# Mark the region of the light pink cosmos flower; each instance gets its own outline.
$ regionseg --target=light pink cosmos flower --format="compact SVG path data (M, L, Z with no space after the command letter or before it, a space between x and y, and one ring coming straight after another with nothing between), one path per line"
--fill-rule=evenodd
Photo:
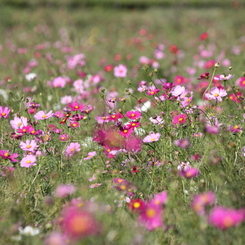
M183 86L178 85L174 87L173 87L171 91L170 91L172 95L173 96L177 97L181 95L185 90L185 87Z
M155 194L153 199L151 201L150 199L150 204L157 205L162 205L166 203L168 198L167 192L166 191L162 191L164 192L158 193Z
M54 194L56 197L61 198L65 198L72 194L76 191L76 187L72 185L69 185L64 184L60 185L55 189Z
M34 115L34 118L37 120L44 120L49 118L53 116L55 114L51 111L53 110L50 111L47 113L43 111L40 111Z
M36 157L32 155L28 155L22 159L20 163L20 166L23 167L29 168L30 167L36 165Z
M101 183L95 183L91 185L90 184L90 188L94 188L98 187L102 185Z
M31 151L31 152L35 151L35 150L38 146L35 140L26 140L26 142L21 141L20 144L20 148L24 151Z
M214 80L222 81L226 81L234 77L234 75L230 74L226 75L222 75L216 76L215 75Z
M163 118L159 116L158 116L154 118L150 117L149 120L153 123L159 125L163 124L164 122Z
M80 144L76 142L74 143L70 143L67 147L65 151L65 155L68 157L73 156L77 151L78 153L81 149L80 148Z
M146 143L154 142L159 140L161 135L160 133L152 133L150 134L143 139L143 142Z
M179 171L179 175L182 177L184 177L188 179L191 178L197 177L200 173L198 169L196 168L187 168L189 169L181 170Z
M214 204L216 200L215 195L212 191L208 191L208 192L198 194L194 196L191 203L191 207L197 214L201 216L205 215L205 211L206 206Z
M117 65L119 66L114 67L114 76L117 77L126 77L127 73L127 69L125 65L121 64Z
M66 84L66 79L63 77L57 77L53 79L52 83L52 87L57 88L55 87L60 87L64 88Z
M11 127L14 129L18 129L24 126L27 126L28 125L27 118L22 116L20 118L16 116L15 116L13 120L10 121Z
M84 160L88 160L92 158L96 155L96 151L92 151L94 152L89 152L87 157L84 158Z
M72 102L72 96L64 96L62 97L61 98L60 103L63 104L67 104Z
M0 118L3 118L1 117L6 118L7 118L10 112L10 109L8 107L4 107L0 106Z
M225 230L234 226L236 226L245 220L245 209L241 209L237 210L236 209L226 208L221 206L217 206L212 209L209 215L209 223L219 229L224 230Z
M205 96L208 100L216 100L221 102L222 101L222 97L224 97L228 94L227 93L225 90L221 88L214 87L212 88L211 89L210 93L206 93Z

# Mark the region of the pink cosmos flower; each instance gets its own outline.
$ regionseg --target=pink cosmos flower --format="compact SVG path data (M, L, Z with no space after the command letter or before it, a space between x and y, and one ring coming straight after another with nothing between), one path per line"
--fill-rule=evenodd
M162 205L166 203L168 198L167 192L165 191L163 191L163 192L155 194L153 199L152 200L151 199L149 203L155 205Z
M143 142L146 143L154 142L159 140L161 135L160 133L153 133L151 134L150 134L143 139Z
M240 78L236 80L235 84L240 87L243 88L245 88L245 77L240 77Z
M52 83L52 87L57 88L55 87L59 87L64 88L66 84L66 79L63 77L57 77L53 79Z
M134 128L133 127L129 128L125 127L121 129L118 133L123 136L127 138L129 138L132 133L134 130Z
M61 198L65 198L72 194L76 191L76 187L72 185L68 185L62 184L64 185L60 185L55 189L54 194L56 197Z
M222 97L224 97L228 94L227 93L224 89L215 87L211 88L211 89L210 93L206 93L205 96L208 100L213 100L222 101Z
M62 141L67 141L68 139L68 135L67 134L63 134L59 136L59 139Z
M74 143L70 143L67 147L65 151L65 155L68 157L73 156L77 151L78 153L81 149L80 148L80 144L76 142Z
M172 121L172 124L181 124L185 123L187 119L187 115L185 114L180 114L176 116L175 116Z
M23 167L29 168L30 167L36 165L36 157L32 155L28 155L22 159L20 163L20 166Z
M188 147L189 145L190 147L190 140L187 138L183 139L180 139L174 140L174 145L175 145L184 149Z
M98 187L102 185L101 183L95 183L89 186L90 188L94 188Z
M8 150L0 150L0 157L2 157L4 159L8 159L13 162L18 162L18 160L16 159L14 159L18 157L18 154L16 153L10 154Z
M184 170L185 171L189 169L191 169L190 163L188 162L183 162L177 166L177 169L180 171Z
M178 97L179 96L185 91L185 87L183 86L178 85L174 87L173 87L170 92L171 92L172 96Z
M40 111L34 115L34 118L37 120L44 120L49 118L53 116L54 113L51 111L53 110L50 111L47 113L43 111Z
M72 96L64 96L62 97L61 98L60 103L63 104L67 104L72 102Z
M121 118L123 118L123 115L121 113L117 113L115 114L109 115L108 118L109 121L116 121Z
M234 77L234 75L230 74L226 75L222 75L216 76L215 75L214 80L222 81L226 81Z
M141 112L137 111L127 111L125 115L127 117L133 120L135 120L141 117Z
M207 192L195 195L192 200L191 205L191 207L197 214L201 216L205 215L205 209L207 205L212 205L214 204L216 200L215 195L213 192L209 191Z
M58 232L52 232L45 240L45 245L68 245L67 240L68 242L68 237L65 236L65 235Z
M138 198L134 199L130 199L130 201L127 205L127 207L128 207L130 211L135 212L142 212L144 210L146 203L142 200Z
M35 140L26 140L26 142L21 141L20 144L20 148L24 151L31 151L31 152L35 151L35 150L38 146Z
M68 104L68 107L71 108L72 111L75 111L80 110L80 111L84 109L85 108L85 104L81 103L82 104L78 104L78 102L76 101L73 102Z
M140 152L141 150L142 143L141 139L138 138L133 136L131 136L125 140L124 143L124 149L128 152Z
M233 133L237 133L242 131L242 129L241 125L232 125L229 127L229 131L231 131Z
M179 175L182 177L184 177L188 179L191 178L197 177L200 173L198 169L196 168L187 168L189 169L179 171Z
M163 118L159 116L154 117L156 118L150 117L149 120L153 123L159 125L163 124L164 122Z
M217 206L212 209L209 215L209 223L219 229L224 230L225 230L234 226L236 226L245 220L245 210L243 209L239 209L239 210L227 208L221 206Z
M172 82L176 85L180 85L184 83L186 83L186 79L182 76L178 75L174 78L174 82Z
M139 222L145 226L147 230L154 230L158 228L163 227L162 215L163 213L161 205L147 204L144 207L144 208L139 215Z
M99 233L100 227L99 225L91 213L81 208L70 206L71 207L68 206L63 210L61 218L61 224L60 222L61 229L66 236L73 240L76 240L89 236L97 235Z
M0 106L0 118L3 118L1 117L6 118L7 118L10 112L10 109L8 107L4 107Z
M147 86L146 94L149 95L153 96L154 95L160 91L161 90L157 88L153 85L148 87Z
M13 129L18 129L24 126L27 126L28 125L27 118L22 116L20 118L16 116L15 116L13 120L10 121L10 123Z
M105 122L109 122L108 117L106 116L96 116L95 118L99 124L103 124Z
M84 158L84 160L88 160L92 158L96 155L96 151L92 151L94 152L89 152L87 157Z
M114 67L114 76L117 77L126 77L127 73L127 69L125 65L120 64L120 65Z

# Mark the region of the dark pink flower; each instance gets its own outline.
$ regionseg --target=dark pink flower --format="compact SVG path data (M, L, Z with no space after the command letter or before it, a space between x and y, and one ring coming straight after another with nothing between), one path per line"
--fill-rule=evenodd
M18 160L16 159L14 159L18 157L18 154L17 153L9 154L11 153L7 150L0 150L0 157L2 157L4 159L8 159L13 162L18 162Z
M80 111L84 109L86 105L82 103L80 104L79 105L77 101L75 101L73 102L68 104L68 107L71 108L72 111L76 111L80 110Z
M127 111L125 115L127 117L133 120L135 120L141 117L141 112L137 111Z
M172 121L172 124L181 124L185 123L187 119L187 115L185 114L181 114L174 116L174 117Z
M6 118L7 118L10 112L10 109L8 107L4 107L0 106L0 118L3 118L1 117Z

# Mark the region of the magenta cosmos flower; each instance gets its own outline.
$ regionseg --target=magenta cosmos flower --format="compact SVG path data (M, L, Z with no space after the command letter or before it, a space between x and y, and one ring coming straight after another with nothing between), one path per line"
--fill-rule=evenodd
M0 106L0 118L3 118L1 117L6 118L7 118L10 112L10 109L8 107L4 107Z
M217 206L212 209L209 215L209 223L219 229L224 230L225 230L231 227L236 226L245 220L245 210L243 209L239 209L239 210L227 208L221 206Z
M127 117L130 119L135 120L141 117L141 112L137 111L127 111L125 115Z
M34 115L34 118L37 120L44 120L49 118L53 116L54 113L51 111L53 110L50 111L47 113L43 111L39 111L39 112L35 114L37 115Z
M117 77L126 77L127 71L127 69L125 65L121 64L117 65L119 66L114 67L114 76Z
M185 114L180 114L176 116L175 116L172 121L172 124L181 124L185 123L187 119L187 115Z
M29 151L33 152L38 146L35 140L26 140L26 142L21 141L20 144L20 148L24 151Z
M20 163L20 166L23 167L29 168L30 167L36 165L36 157L32 155L28 155L22 159Z
M16 153L10 154L9 151L5 150L0 150L0 157L2 157L4 159L8 159L13 162L18 162L18 160L16 159L14 159L18 157L18 154Z
M211 89L210 93L206 93L205 96L208 100L213 100L222 101L222 97L224 97L228 94L227 93L224 89L215 87L211 88Z
M81 149L80 148L80 144L76 142L74 143L70 143L67 147L65 151L65 155L68 157L73 156L77 151L78 153Z
M146 143L154 142L159 140L161 135L160 133L153 133L147 136L143 139L143 142Z

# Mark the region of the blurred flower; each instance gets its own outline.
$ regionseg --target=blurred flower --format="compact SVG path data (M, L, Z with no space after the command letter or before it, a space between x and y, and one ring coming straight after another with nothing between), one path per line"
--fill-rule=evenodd
M87 157L84 158L84 160L88 160L92 158L96 155L96 151L92 151L94 152L89 152Z
M210 212L209 217L209 223L219 229L224 230L225 230L234 226L236 226L245 220L245 210L243 209L239 209L239 210L227 208L220 206L216 206L218 207L214 207Z
M76 187L72 185L68 185L62 184L64 185L60 185L55 189L54 194L57 197L61 198L65 198L72 194L76 191Z
M68 245L68 239L64 234L57 232L52 232L45 240L45 245Z
M70 206L64 208L62 212L60 225L62 230L64 234L70 238L70 239L75 240L83 238L89 236L97 235L98 234L100 230L100 226L91 213L84 209L76 207Z
M198 80L205 79L209 79L209 73L205 72L207 73L203 73L199 76Z
M226 81L234 77L234 75L230 74L226 75L224 75L216 76L215 75L214 80L222 81Z
M214 204L216 199L214 193L210 191L207 192L198 194L193 197L191 204L191 208L199 215L205 215L205 209L207 205L211 205Z
M117 77L126 77L127 71L127 69L125 65L120 64L120 65L114 67L114 76Z
M26 226L24 229L21 227L19 227L19 232L21 235L32 236L38 235L40 232L40 230L36 228L34 228L30 226Z
M37 74L35 73L29 73L25 75L26 80L30 82L34 80L37 76Z
M179 171L179 175L182 177L189 178L187 179L197 177L200 173L198 169L196 168L186 168L188 169L183 169Z
M130 211L135 212L141 212L144 208L146 204L144 201L138 198L134 199L131 199L129 203L127 204L127 208L128 207Z
M190 140L187 138L183 139L180 139L174 140L174 145L175 145L184 149L188 147L189 145L190 147Z
M151 202L148 203L155 205L161 205L165 204L168 198L167 192L166 191L162 191L164 192L158 193L155 194L153 199L149 201Z
M90 184L90 188L93 188L98 187L102 185L101 183L95 183L91 185Z

